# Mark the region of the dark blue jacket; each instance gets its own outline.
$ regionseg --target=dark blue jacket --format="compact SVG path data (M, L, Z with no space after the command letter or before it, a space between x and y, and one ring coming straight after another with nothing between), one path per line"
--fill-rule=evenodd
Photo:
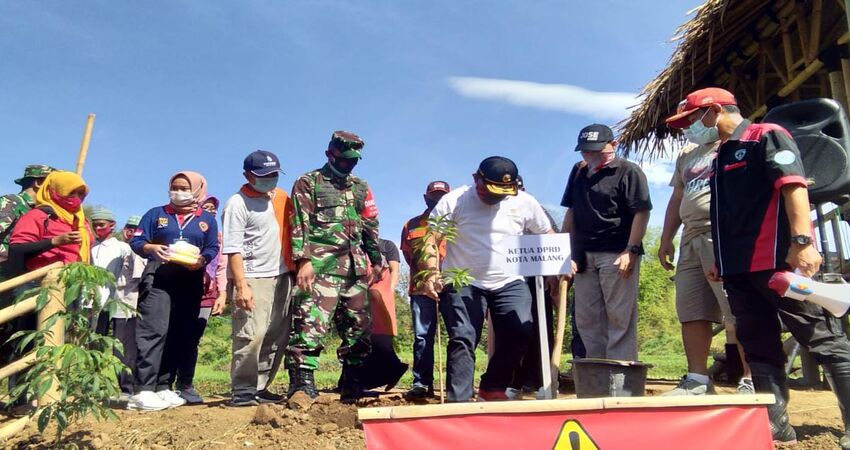
M170 245L176 242L180 237L180 229L178 224L177 215L170 205L151 208L142 218L134 236L129 243L133 251L143 257L153 260L154 258L144 253L143 246L149 243L155 244ZM201 254L208 265L218 255L220 244L215 216L199 208L192 219L185 227L182 232L182 239L201 249Z

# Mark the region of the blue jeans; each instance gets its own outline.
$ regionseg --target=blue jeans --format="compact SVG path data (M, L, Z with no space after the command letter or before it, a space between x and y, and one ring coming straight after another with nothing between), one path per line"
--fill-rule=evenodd
M489 309L496 337L495 351L481 380L480 389L490 391L504 391L509 385L524 356L529 337L533 331L531 308L532 301L529 289L524 280L510 283L500 289L486 290L472 286L463 288L459 291L448 288L441 296L441 305L449 333L447 375L447 400L453 402L469 401L474 395L473 387L475 364L475 350L480 340L487 309Z
M430 297L422 295L411 295L410 299L414 332L413 355L413 385L428 388L433 388L434 345L437 321L437 315L438 303Z

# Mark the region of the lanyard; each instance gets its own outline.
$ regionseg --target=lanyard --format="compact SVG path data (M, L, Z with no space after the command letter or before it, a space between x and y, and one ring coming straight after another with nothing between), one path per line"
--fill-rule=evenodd
M179 236L178 240L183 240L183 231L186 227L195 217L195 213L191 213L186 216L184 216L184 220L181 226L180 221L178 218L176 213L175 218L179 232Z

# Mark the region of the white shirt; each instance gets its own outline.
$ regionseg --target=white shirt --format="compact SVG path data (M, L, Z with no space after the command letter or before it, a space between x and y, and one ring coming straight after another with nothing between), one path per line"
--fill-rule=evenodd
M499 246L504 236L524 235L524 229L533 234L546 234L552 229L544 210L535 198L522 190L515 196L509 196L495 205L488 205L480 200L474 188L463 186L444 195L431 213L431 217L446 216L457 223L458 237L454 243L447 243L445 259L442 263L442 270L457 268L468 269L474 280L471 285L486 290L497 290L514 281L523 280L521 276L505 273L497 261L495 254L500 251Z
M146 260L135 254L127 243L120 241L114 237L109 237L104 241L95 243L91 250L93 265L103 268L112 273L116 281L115 286L110 288L102 287L100 291L100 302L101 306L108 298L113 298L133 309L127 312L124 308L119 308L112 314L111 318L118 318L125 319L135 316L138 299L138 288L141 277L146 264Z
M243 267L246 278L259 278L274 277L288 271L283 256L281 241L281 229L276 217L271 199L267 197L249 197L240 192L230 197L225 204L222 216L223 235L222 250L223 255L236 254L241 254L243 259ZM232 278L232 272L228 266L228 278Z

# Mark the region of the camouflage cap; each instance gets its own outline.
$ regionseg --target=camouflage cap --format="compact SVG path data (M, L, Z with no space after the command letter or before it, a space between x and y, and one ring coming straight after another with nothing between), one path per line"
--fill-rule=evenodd
M333 133L331 140L328 146L328 150L336 150L345 158L362 158L362 150L365 144L361 138L354 133L346 131L338 130Z
M23 176L21 178L14 180L14 183L23 186L25 179L30 178L45 178L50 173L57 169L47 165L29 165L25 167Z

